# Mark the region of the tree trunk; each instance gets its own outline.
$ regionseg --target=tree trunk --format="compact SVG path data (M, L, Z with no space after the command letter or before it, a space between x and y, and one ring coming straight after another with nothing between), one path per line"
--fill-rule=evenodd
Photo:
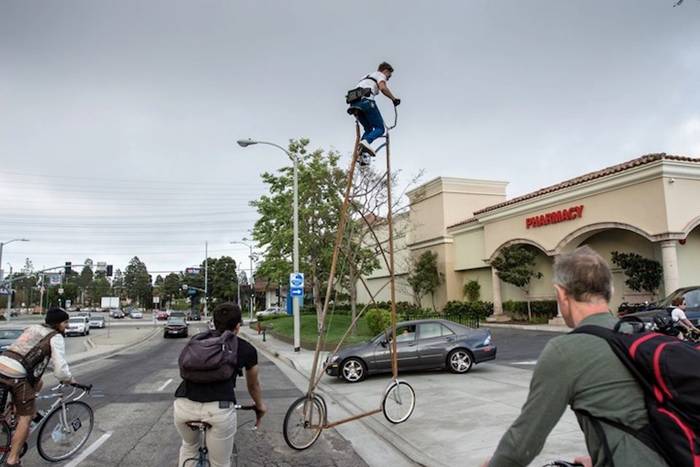
M357 313L357 286L355 276L355 271L351 266L348 273L349 285L348 290L349 288L351 315L351 323L354 323ZM356 335L356 326L357 325L353 324L350 332L352 336Z
M531 309L530 296L528 291L525 291L527 304L528 316L528 322L531 322L532 320L532 314Z
M434 293L435 292L431 292L431 300L433 311L436 312L435 298Z
M317 328L320 334L322 322L321 318L323 310L323 305L320 292L320 286L316 272L315 267L312 271L312 279L313 285L312 289L314 304L316 309L317 319Z

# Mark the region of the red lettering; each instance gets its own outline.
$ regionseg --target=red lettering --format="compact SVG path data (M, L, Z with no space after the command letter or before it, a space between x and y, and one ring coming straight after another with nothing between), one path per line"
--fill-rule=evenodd
M533 222L533 218L526 218L526 228L528 229L532 227Z
M570 208L546 213L526 218L526 228L534 228L576 219L581 218L583 213L584 205L578 205Z
M576 207L577 213L578 213L578 217L580 218L582 217L582 213L584 208L584 205L580 205Z

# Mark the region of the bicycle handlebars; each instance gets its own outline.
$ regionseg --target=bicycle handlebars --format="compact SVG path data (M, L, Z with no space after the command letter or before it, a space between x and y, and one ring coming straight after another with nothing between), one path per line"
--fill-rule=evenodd
M92 384L88 385L84 385L77 383L70 383L69 385L78 389L80 389L84 391L89 393L91 390L93 386Z

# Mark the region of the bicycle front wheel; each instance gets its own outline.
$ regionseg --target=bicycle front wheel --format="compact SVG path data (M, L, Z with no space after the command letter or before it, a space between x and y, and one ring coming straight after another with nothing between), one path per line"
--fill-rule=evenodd
M412 413L415 407L415 393L411 386L407 383L402 381L395 381L388 389L385 394L382 404L382 409L385 416L388 421L394 424L398 424L407 420Z
M321 433L326 416L323 404L315 397L302 396L298 399L290 406L284 419L283 432L284 438L288 446L296 450L303 450L309 448L317 440Z
M50 462L55 462L67 459L77 453L87 441L93 429L94 423L94 416L92 408L86 403L81 401L70 401L65 404L65 418L61 405L50 412L40 428L37 439L37 449L42 458Z
M10 428L8 424L4 419L0 423L0 465L4 465L4 463L8 455L10 450L11 436L11 432Z

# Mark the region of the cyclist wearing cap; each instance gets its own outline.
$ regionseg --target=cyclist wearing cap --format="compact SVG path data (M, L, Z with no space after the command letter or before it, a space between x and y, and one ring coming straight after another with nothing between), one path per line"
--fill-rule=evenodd
M391 78L394 70L392 66L386 62L382 62L378 67L377 71L369 74L358 83L356 89L364 90L363 95L360 99L352 103L349 112L355 114L358 120L363 127L364 131L360 142L362 154L360 160L360 165L367 165L369 162L369 156L375 157L375 153L371 145L375 140L384 134L385 130L385 125L383 119L374 99L380 92L390 99L395 106L399 105L401 101L392 94L387 85L387 81Z
M7 466L21 465L19 457L22 448L28 436L31 421L36 412L35 398L42 386L41 378L49 362L52 363L54 376L63 383L75 383L65 358L65 348L64 333L68 324L69 314L61 308L55 307L47 312L44 325L39 324L29 326L12 345L0 355L0 383L11 392L17 416L17 424L12 438L11 449L6 461Z
M700 332L687 317L685 313L685 309L687 308L687 303L685 299L681 296L676 298L671 302L674 307L671 313L671 318L675 326L680 327L684 335L690 331L700 333Z

